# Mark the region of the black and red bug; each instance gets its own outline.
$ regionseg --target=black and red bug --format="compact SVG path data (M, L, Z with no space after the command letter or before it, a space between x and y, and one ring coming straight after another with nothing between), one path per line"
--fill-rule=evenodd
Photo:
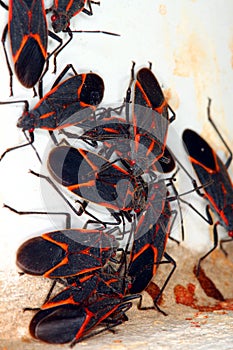
M131 124L126 122L125 118L119 118L115 116L110 117L104 118L97 120L96 126L85 131L80 137L84 141L93 146L98 146L97 142L101 142L103 146L102 150L98 152L104 154L106 158L110 159L113 153L118 157L127 161L131 164L132 168L134 163L138 165L138 168L144 169L141 171L145 171L146 166L144 166L145 158L147 161L145 147L143 147L144 153L142 157L140 156L141 159L143 159L143 165L139 158L139 154L135 154L131 151L135 150L132 144L134 142L133 137L133 128ZM71 134L65 133L68 137L72 137L77 138L77 136Z
M33 275L42 276L49 278L65 278L86 273L90 273L103 268L107 261L116 254L119 244L114 236L102 230L72 229L66 229L45 233L41 236L32 238L23 243L18 249L17 253L16 262L17 266L25 273Z
M2 1L0 1L0 5L8 11L8 23L5 28L2 35L2 42L10 77L10 95L13 95L12 84L12 76L13 74L5 45L7 33L9 33L11 51L14 68L17 78L24 87L31 88L35 86L41 76L44 69L45 63L48 58L47 50L48 40L48 35L59 42L58 47L48 56L51 56L62 44L62 40L56 35L48 30L47 27L46 14L43 0L10 0L8 6Z
M32 337L48 343L54 343L58 344L70 342L72 347L79 341L91 336L112 328L122 323L128 319L125 313L132 305L131 300L141 296L134 295L125 298L125 283L124 279L118 277L110 274L96 274L84 280L78 281L78 285L69 286L64 290L49 301L47 304L43 305L41 310L37 312L31 321L29 329ZM103 326L99 329L102 324Z
M208 118L225 146L229 152L230 155L225 163L223 162L211 146L198 134L194 130L187 129L184 131L182 136L184 145L189 157L189 159L196 174L200 182L203 186L203 193L200 194L210 203L206 208L207 217L206 221L212 225L213 221L208 210L211 209L217 215L218 220L214 225L213 231L214 241L214 246L204 256L200 258L197 269L197 274L202 260L206 258L218 245L218 239L217 226L220 225L224 227L227 231L232 241L233 233L233 189L231 180L227 170L232 160L232 153L213 121L210 115L210 104L211 100L209 100L208 109Z
M164 96L163 92L157 79L154 75L151 70L151 63L149 68L144 67L137 72L134 90L134 104L138 104L147 107L151 108L156 111L164 117L171 123L175 118L175 113L170 106ZM168 110L172 113L170 118Z
M97 296L97 300L89 305L81 305L77 306L72 304L67 304L37 312L31 321L29 329L31 336L36 339L51 344L59 344L70 343L70 347L72 347L79 342L108 330L110 330L128 320L127 316L125 314L126 311L131 308L132 304L131 302L125 302L121 298L105 296Z
M152 135L149 131L139 128L137 129L138 133L135 138L133 124L126 122L125 118L121 118L114 116L101 119L96 121L96 126L85 131L81 136L77 137L77 135L66 132L63 133L69 137L77 139L80 138L92 146L97 146L100 141L103 147L101 151L107 158L111 157L113 153L120 158L127 160L132 167L135 164L145 172L155 165L155 170L163 172L169 172L173 170L175 166L174 160L166 146L160 141L160 130L155 137L155 131ZM152 118L157 119L161 119L160 115L152 110L145 109L139 106L142 114L150 112Z
M17 126L23 130L29 132L30 139L28 143L7 149L2 155L1 160L5 154L12 150L26 146L34 142L34 129L38 128L50 131L61 129L71 125L76 125L93 121L94 115L93 117L92 111L96 109L97 105L102 101L104 92L104 83L101 77L94 73L77 74L72 65L68 65L66 67L55 81L50 91L35 105L33 109L29 110L29 103L25 100L4 102L0 102L0 104L24 103L24 110L21 117L18 119ZM75 75L61 82L60 81L70 68L74 70Z
M92 152L79 148L78 149L68 146L59 146L52 149L49 154L47 163L49 172L54 179L73 193L82 198L87 202L90 202L107 207L115 218L118 212L125 215L130 220L130 211L140 212L144 207L147 196L147 184L140 175L137 176L125 162L120 159L119 164L112 162L101 156Z
M131 283L129 286L128 292L132 294L139 293L145 290L153 278L156 274L159 264L164 263L171 263L173 267L159 293L153 301L156 308L160 310L157 303L173 273L176 267L175 261L165 252L167 240L170 234L173 223L171 219L173 213L168 198L161 201L162 205L158 206L158 192L161 192L161 182L160 186L154 184L150 189L147 203L144 212L139 216L138 221L134 230L134 239L131 251L130 252L129 265L127 271L128 276L131 277ZM162 261L163 256L166 260ZM141 302L138 307L141 308Z
M168 126L175 118L175 113L168 104L165 98L161 88L157 80L151 70L151 63L149 68L141 68L138 72L135 80L135 75L134 71L135 63L133 62L131 73L131 78L126 95L126 119L132 123L134 132L134 140L145 145L148 150L147 156L152 152L157 154L156 160L161 157L162 157L166 143L167 137ZM131 113L129 106L132 98L132 108ZM170 117L168 111L169 109L172 114ZM133 95L131 89L133 84ZM149 134L155 137L148 137ZM150 112L152 111L156 112L157 114Z

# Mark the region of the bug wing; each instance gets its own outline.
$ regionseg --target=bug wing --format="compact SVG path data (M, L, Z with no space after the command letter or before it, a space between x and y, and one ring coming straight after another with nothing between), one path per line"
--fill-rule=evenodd
M47 53L47 29L45 11L42 1L33 1L30 8L28 8L25 1L20 1L12 1L10 6L9 15L13 17L9 22L9 29L11 44L13 61L15 65L15 71L18 78L22 85L28 88L34 87L42 73Z

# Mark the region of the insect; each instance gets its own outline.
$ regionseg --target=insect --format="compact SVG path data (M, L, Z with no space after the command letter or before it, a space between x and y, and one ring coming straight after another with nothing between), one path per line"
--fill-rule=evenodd
M46 15L43 0L34 1L36 0L9 0L9 7L2 1L0 1L0 5L9 12L8 23L5 28L2 35L2 42L10 77L10 96L13 96L12 81L13 73L10 64L5 44L7 33L9 33L13 64L16 75L22 85L27 88L31 88L35 86L42 74L46 61L62 44L61 39L56 35L47 29ZM47 53L48 35L59 42L59 46L48 55Z
M154 146L156 147L160 146L160 150L157 150L157 159L163 155L164 148L166 144L168 126L175 118L175 113L168 104L157 80L151 70L151 63L148 69L146 67L139 70L135 78L134 68L136 63L134 61L131 70L131 79L126 94L126 114L127 120L133 124L134 132L134 139L143 143L146 142L147 135L140 132L140 128L150 134L154 135L154 139L149 142L148 152L153 152ZM134 83L132 101L131 119L129 108L131 99L133 82ZM156 114L152 114L151 110L157 112L159 117L155 118ZM170 118L168 111L168 109L172 114Z
M200 259L197 268L197 274L199 273L200 265L203 260L218 246L218 237L217 226L221 225L227 230L230 237L233 237L233 191L231 179L227 171L232 159L232 153L216 126L210 115L210 107L211 101L209 98L207 113L208 111L208 118L221 140L229 152L229 157L224 164L217 154L207 142L199 135L195 131L188 129L184 131L182 136L185 148L188 154L190 161L199 180L202 185L209 183L209 185L203 188L203 193L201 194L209 203L206 208L207 219L206 220L209 224L213 223L209 210L212 209L219 219L214 225L213 231L214 243L213 247L203 256Z
M119 158L124 159L130 164L132 168L135 167L143 172L148 172L150 170L158 171L164 173L171 172L175 167L175 160L168 148L160 143L159 138L157 139L146 130L139 129L141 137L134 139L133 125L126 122L125 118L121 118L114 116L110 117L96 120L96 126L87 129L81 136L62 130L63 134L72 139L81 139L93 147L97 147L100 141L102 148L98 150L99 154L104 154L105 157L109 159L114 154L118 156ZM157 114L156 117L160 118L162 117L155 112L150 110L152 114ZM163 148L162 155L161 157L161 150Z
M169 171L173 169L175 165L167 148L163 145L161 143L159 139L160 136L156 137L147 130L137 128L137 136L135 139L133 124L125 122L124 118L112 117L97 120L97 126L86 131L79 138L94 146L96 146L99 141L103 143L104 148L102 152L105 152L106 157L110 158L113 152L118 156L127 160L130 164L135 164L144 171L151 167L156 163L158 169L162 167L164 163L169 164ZM151 118L157 119L161 119L160 115L152 110L150 110ZM148 115L148 111L141 110L141 112ZM145 108L140 106L136 108L144 109ZM164 169L165 171L168 167L164 165ZM166 149L166 156L164 153ZM160 155L162 151L163 156Z
M137 224L134 230L134 240L132 248L130 252L129 264L127 273L131 278L131 283L128 292L132 294L139 293L145 290L155 275L159 264L164 263L172 263L173 267L159 293L153 301L156 308L163 313L163 311L159 309L157 303L173 273L176 267L175 261L165 252L167 240L170 234L173 223L171 220L172 212L168 198L158 201L158 194L164 185L165 184L161 183L159 184L153 184L149 189L148 200L144 212L139 216ZM141 308L141 300L140 298L139 308ZM162 262L163 256L166 260ZM161 207L158 203L162 203Z
M89 151L79 148L78 149L68 146L59 146L51 150L49 154L47 163L49 172L54 179L73 193L82 198L87 202L95 203L105 207L110 211L115 218L119 220L119 215L125 215L130 222L131 220L130 211L140 212L144 205L147 195L147 185L140 175L136 176L131 170L127 163L120 159L121 166L115 162L111 162L101 156Z
M152 278L156 275L158 267L161 264L169 263L173 265L172 269L168 275L161 289L153 297L154 306L161 312L165 314L158 306L157 303L165 289L176 268L176 261L165 251L168 238L170 238L176 242L175 238L169 237L177 215L177 210L171 208L170 202L175 200L178 201L181 221L182 237L184 236L183 227L182 212L179 203L180 197L190 193L190 191L180 194L177 191L174 187L173 180L176 172L165 186L164 181L156 183L152 183L149 185L148 198L145 208L138 218L136 227L134 229L134 240L132 248L130 252L129 264L127 273L131 278L131 283L129 286L129 293L140 293L145 290L147 291L147 288L151 282ZM170 194L167 190L168 185L173 187L174 195L170 196ZM142 299L141 298L138 307L141 309L147 309L141 307L141 303ZM163 195L166 188L166 196ZM161 197L159 201L159 193ZM165 257L165 261L161 259Z
M35 105L33 109L29 110L29 103L25 100L4 102L0 102L0 104L5 104L24 103L24 110L21 117L18 120L17 127L22 128L23 132L28 131L29 133L29 142L15 147L9 148L2 154L1 159L10 151L30 145L34 142L34 129L37 128L48 130L52 133L52 131L64 128L70 125L75 125L93 121L92 112L102 100L104 92L104 83L101 77L95 73L77 74L72 65L67 65L56 80L53 85L50 91ZM73 70L75 75L72 77L60 82L69 69ZM57 140L53 138L55 144Z
M52 7L46 10L47 14L51 11L52 11L51 21L54 32L57 33L65 30L69 27L71 18L82 12L90 16L93 15L91 3L92 4L100 5L100 2L97 2L89 0L73 0L69 1L65 0L54 0ZM87 4L89 9L85 8L86 3Z
M125 313L132 305L131 300L140 297L137 295L125 296L125 280L114 275L103 273L89 276L85 279L78 281L78 285L74 284L68 287L49 301L47 304L43 305L41 310L37 312L31 321L29 329L32 336L45 342L57 344L71 342L71 347L81 340L85 339L90 336L95 335L112 328L128 320ZM99 328L102 324L103 328ZM95 331L92 330L97 327Z
M108 260L116 254L119 244L113 235L110 235L110 229L108 233L102 230L74 229L66 229L45 233L41 236L30 239L23 243L18 249L16 261L18 267L25 273L33 275L43 276L49 278L65 278L82 274L93 272L102 268L106 264Z
M172 109L168 104L165 98L162 90L158 81L154 75L151 70L152 64L150 63L148 68L145 67L140 69L137 73L135 80L135 73L134 72L135 62L133 62L131 70L131 78L129 86L127 90L126 97L126 101L130 103L131 93L131 87L134 81L135 81L133 97L133 104L151 108L156 111L168 120L170 123L174 121L176 116L174 111ZM169 110L173 114L169 118Z

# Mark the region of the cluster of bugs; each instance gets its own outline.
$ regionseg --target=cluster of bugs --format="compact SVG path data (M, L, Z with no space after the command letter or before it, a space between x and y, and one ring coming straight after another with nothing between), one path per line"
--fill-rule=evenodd
M69 26L70 19L81 12L92 16L92 4L100 5L93 1L55 1L51 8L45 9L43 1L11 0L7 6L0 0L0 5L9 11L9 21L3 32L2 39L7 65L10 75L10 95L13 95L13 72L9 61L13 61L15 74L24 87L33 88L35 96L38 83L39 102L30 110L28 100L0 101L0 105L18 103L24 104L23 112L16 125L24 132L27 142L7 149L1 156L1 161L10 152L28 146L33 146L39 162L43 163L40 152L34 148L36 129L44 129L53 144L46 158L48 175L31 172L48 183L69 207L75 216L87 215L88 219L83 226L73 227L70 213L61 212L53 213L66 216L66 228L52 231L26 241L18 248L16 262L23 273L48 278L53 282L43 305L37 308L28 328L33 338L49 343L70 343L72 347L78 342L89 337L114 328L128 320L126 313L132 306L132 300L138 299L138 308L142 309L142 293L151 284L159 265L170 263L172 268L162 285L152 296L154 308L165 314L158 302L176 268L176 262L166 251L166 244L179 210L183 240L184 236L181 205L187 205L213 227L214 246L198 261L196 272L198 276L202 262L218 245L217 225L221 225L228 231L230 241L233 235L233 196L231 180L227 171L232 159L232 153L210 116L210 99L207 108L208 119L230 154L224 164L211 146L193 130L185 129L182 136L183 143L200 185L191 176L167 146L168 129L177 116L167 101L157 79L152 72L152 65L140 68L135 75L135 63L133 62L129 85L119 106L101 107L105 89L103 78L94 72L78 74L72 64L68 64L54 82L50 90L43 96L42 81L48 70L49 58L54 57L54 72L58 53L72 41L73 33ZM182 169L190 179L191 189L208 201L205 215L201 213L190 203L184 199L186 193L178 193L175 182L178 167ZM48 36L57 41L58 45L49 55L47 51ZM5 203L5 207L19 214L52 214L48 212L21 212ZM88 208L93 206L104 210L108 218L103 220L97 212ZM9 34L12 56L9 60L5 42ZM53 32L48 30L46 14L51 12ZM56 33L66 32L70 38L64 44ZM210 210L214 212L219 219L213 224ZM55 284L62 286L61 292L54 294ZM70 69L74 73L70 78L64 78ZM171 202L177 203L177 209L172 209ZM102 31L102 33L113 35L117 34ZM19 31L19 27L26 31Z

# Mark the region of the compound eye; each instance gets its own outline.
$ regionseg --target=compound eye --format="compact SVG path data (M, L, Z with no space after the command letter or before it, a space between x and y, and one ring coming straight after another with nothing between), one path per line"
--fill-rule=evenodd
M51 16L51 21L53 22L57 20L58 16L54 14Z

